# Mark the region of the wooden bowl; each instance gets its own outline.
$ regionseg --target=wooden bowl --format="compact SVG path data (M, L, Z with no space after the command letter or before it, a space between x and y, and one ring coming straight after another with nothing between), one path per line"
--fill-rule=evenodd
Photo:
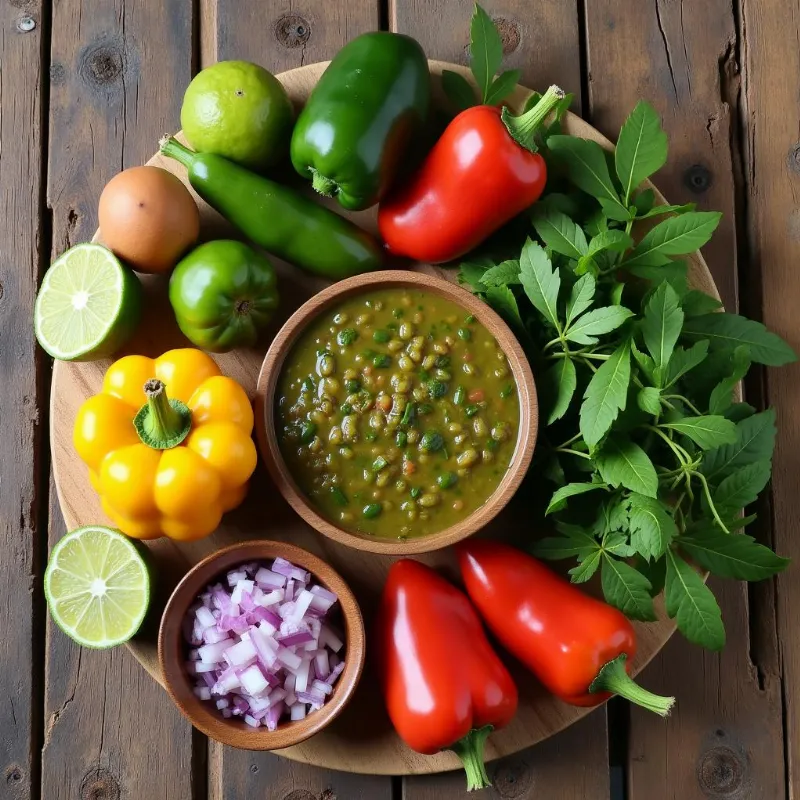
M342 712L354 693L362 673L365 656L365 632L361 612L355 597L341 576L323 560L307 551L287 543L259 540L232 545L213 554L198 563L185 575L172 594L162 616L158 639L158 655L165 686L169 695L187 719L203 733L221 743L243 749L268 751L292 746L304 741L326 727ZM282 557L310 572L319 583L338 596L345 629L345 668L326 703L300 721L282 721L274 732L262 727L255 729L238 719L222 717L209 701L202 701L193 692L194 683L184 668L187 647L183 634L183 621L189 609L209 584L229 570L243 563L269 560Z
M532 458L538 428L538 408L534 378L524 353L515 336L499 315L472 294L454 283L429 274L399 270L388 270L353 277L334 284L315 295L294 312L277 334L266 355L258 378L256 412L256 423L260 447L275 485L294 510L310 525L324 535L338 542L363 551L391 555L403 555L425 553L452 545L472 535L489 523L506 505L524 478ZM284 361L306 328L318 315L349 297L372 290L405 287L426 291L439 295L460 306L488 330L505 353L516 384L520 411L520 421L515 448L508 469L500 483L485 503L460 522L434 533L401 541L349 531L339 527L320 515L295 481L284 459L278 442L275 421L275 392Z

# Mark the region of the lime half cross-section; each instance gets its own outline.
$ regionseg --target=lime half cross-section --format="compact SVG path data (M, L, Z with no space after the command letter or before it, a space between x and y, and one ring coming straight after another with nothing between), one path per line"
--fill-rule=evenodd
M137 546L118 531L100 526L78 528L64 537L54 546L45 574L45 593L50 613L57 625L72 639L83 646L101 649L125 643L137 632L145 617L150 599L150 580L147 566Z

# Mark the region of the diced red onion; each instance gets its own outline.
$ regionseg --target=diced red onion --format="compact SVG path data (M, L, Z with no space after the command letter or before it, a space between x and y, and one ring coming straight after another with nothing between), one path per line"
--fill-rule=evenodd
M333 691L333 685L345 667L338 653L343 647L340 634L326 622L326 616L338 599L335 594L316 584L310 586L311 574L279 557L270 566L254 563L245 564L227 573L226 579L230 592L220 583L209 585L189 611L183 623L183 634L189 645L185 667L194 680L193 691L200 699L213 702L223 718L239 717L253 728L264 727L274 731L284 716L296 721L322 706Z

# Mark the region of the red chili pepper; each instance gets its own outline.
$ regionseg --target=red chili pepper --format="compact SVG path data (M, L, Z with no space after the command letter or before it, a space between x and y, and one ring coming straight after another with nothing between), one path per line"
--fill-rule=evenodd
M380 233L391 252L427 263L440 263L454 259L473 249L492 233L536 201L545 187L547 172L544 160L536 151L534 133L564 94L558 87L552 86L533 108L519 117L513 117L507 110L485 105L469 108L453 119L426 158L416 176L381 202L378 215Z
M433 754L444 749L453 750L464 763L469 791L490 785L483 762L483 747L490 732L507 724L516 712L518 696L516 687L509 673L489 644L479 617L465 595L425 565L411 560L399 560L390 569L383 592L378 618L376 641L383 691L390 717L398 733L412 749L425 754Z
M617 694L665 717L674 703L674 698L658 696L638 686L627 673L636 651L635 632L629 620L618 609L585 594L533 558L505 544L484 540L472 540L458 546L459 565L468 594L489 628L504 646L533 672L551 693L572 705L591 706L602 703L613 694Z

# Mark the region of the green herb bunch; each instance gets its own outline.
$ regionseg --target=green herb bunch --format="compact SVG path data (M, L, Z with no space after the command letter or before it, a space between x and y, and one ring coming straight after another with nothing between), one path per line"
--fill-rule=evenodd
M510 322L528 352L536 375L542 424L533 472L556 486L545 512L553 519L558 535L536 541L532 550L543 559L577 559L570 573L573 582L586 582L599 570L605 599L634 620L656 620L653 597L664 588L666 611L689 640L713 649L723 646L725 634L718 603L690 562L718 576L747 580L767 579L789 563L741 531L752 519L740 515L769 482L775 435L775 415L738 401L737 386L753 363L777 366L796 360L792 348L758 322L718 310L720 302L688 284L685 257L707 243L720 221L720 213L696 211L693 205L657 205L654 190L640 185L666 163L668 144L656 111L641 101L625 122L614 153L607 153L595 142L557 132L541 144L549 169L548 193L530 211L529 236L513 259L476 258L461 265L459 278Z

